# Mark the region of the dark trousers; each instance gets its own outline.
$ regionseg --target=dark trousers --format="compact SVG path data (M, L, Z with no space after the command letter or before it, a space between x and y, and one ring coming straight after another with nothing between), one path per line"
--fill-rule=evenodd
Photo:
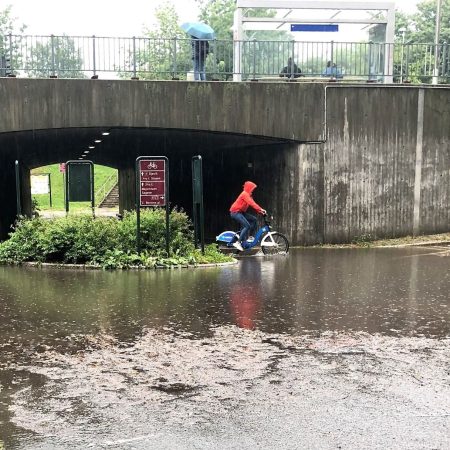
M230 213L231 218L237 221L241 225L241 229L239 239L240 242L244 242L252 231L254 232L256 231L257 219L256 217L246 212L242 213L239 212L235 213Z

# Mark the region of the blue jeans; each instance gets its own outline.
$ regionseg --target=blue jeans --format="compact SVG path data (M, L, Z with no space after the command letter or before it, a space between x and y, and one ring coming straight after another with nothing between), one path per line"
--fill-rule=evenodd
M257 219L256 217L246 212L242 213L239 212L235 213L230 213L231 218L237 221L242 227L240 232L239 241L243 242L248 238L250 231L256 231Z
M194 64L194 80L201 81L199 80L204 81L206 80L205 65L205 60L200 58L194 58L193 62Z

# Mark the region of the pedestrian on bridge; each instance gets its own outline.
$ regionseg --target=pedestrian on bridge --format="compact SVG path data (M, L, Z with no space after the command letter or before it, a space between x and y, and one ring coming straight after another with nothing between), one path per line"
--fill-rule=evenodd
M206 79L205 63L207 55L209 54L209 44L207 40L200 39L192 37L191 43L192 47L192 54L194 73L194 79L197 81L205 81Z
M300 77L302 72L300 68L293 62L291 57L289 57L288 60L287 64L281 71L279 75L281 77L296 78Z

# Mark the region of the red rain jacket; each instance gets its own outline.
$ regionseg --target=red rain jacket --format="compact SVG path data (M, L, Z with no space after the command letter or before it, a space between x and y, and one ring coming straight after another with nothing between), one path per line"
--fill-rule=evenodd
M252 197L252 193L257 186L256 184L250 181L246 181L243 187L243 191L237 198L230 208L230 212L246 212L249 206L251 207L261 215L264 209L255 202Z

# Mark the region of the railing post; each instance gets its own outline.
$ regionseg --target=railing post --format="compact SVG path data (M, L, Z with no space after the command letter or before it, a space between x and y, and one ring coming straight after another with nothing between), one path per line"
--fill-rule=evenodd
M330 59L333 64L334 62L334 42L332 39L331 44L331 50Z
M97 79L98 77L98 75L96 73L96 42L95 35L93 35L92 38L93 42L92 40L93 59L93 77L92 75L91 79Z
M447 46L448 46L447 42L444 41L442 47L443 47L442 54L442 77L444 78L448 78L449 76L449 74L447 72L447 60L446 62L447 54Z
M51 73L50 78L56 78L55 67L55 51L54 36L52 33L51 38Z
M292 43L291 60L291 67L289 68L290 72L290 76L289 79L292 80L294 79L294 70L295 46L295 40L292 40L291 43Z
M434 64L433 71L432 84L435 85L439 84L439 59L440 47L439 43L435 43L433 47L434 47Z
M373 42L371 41L369 41L369 45L368 64L368 81L372 81L372 60Z
M256 39L253 39L253 81L256 81Z
M409 81L409 54L410 46L408 42L406 45L406 50L405 69L405 77L404 82L408 83Z
M133 75L131 79L133 80L137 80L139 79L137 76L137 67L136 48L136 38L134 35L132 38L133 56Z
M175 37L173 41L173 62L172 69L173 73L172 74L172 78L173 80L177 80L179 79L177 76L177 38Z
M9 72L7 76L10 77L15 77L15 75L13 72L13 48L12 37L12 33L9 33Z

